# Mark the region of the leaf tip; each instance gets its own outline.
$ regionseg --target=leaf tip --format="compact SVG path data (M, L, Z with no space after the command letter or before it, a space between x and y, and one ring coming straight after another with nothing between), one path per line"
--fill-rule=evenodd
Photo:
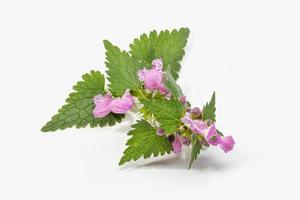
M124 165L125 161L123 159L123 157L122 157L118 164L120 166Z
M104 47L107 49L111 47L112 45L112 43L111 42L107 40L103 40Z

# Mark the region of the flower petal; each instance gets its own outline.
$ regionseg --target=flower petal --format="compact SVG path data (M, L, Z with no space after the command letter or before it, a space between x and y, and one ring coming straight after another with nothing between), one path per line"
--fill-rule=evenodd
M173 151L175 154L176 154L180 153L182 149L182 145L180 139L179 135L178 137L177 135L172 143Z
M162 79L163 75L162 72L151 69L152 70L150 70L144 74L144 84L146 89L154 90L157 89L161 88L162 84Z
M134 101L133 97L134 96L130 95L129 91L126 91L122 98L118 97L118 98L112 100L110 108L113 113L123 114L127 112L128 110L132 108Z
M224 136L226 137L221 137L221 141L219 145L220 149L221 147L225 153L226 153L232 150L235 144L235 142L232 136Z
M156 59L152 61L152 67L153 69L158 71L161 70L162 70L163 66L163 64L162 59Z
M93 111L93 113L94 117L98 117L99 118L104 117L108 114L110 113L110 104L112 100L112 96L109 94L105 94L107 95L98 95L94 97L94 102L96 106L95 107Z
M221 141L221 137L217 132L217 131L214 123L210 128L206 137L206 141L210 144L215 146L219 144Z
M191 120L193 121L192 123L191 130L196 133L201 134L205 134L206 130L207 132L208 126L205 124L206 123L200 120Z
M162 67L163 69L163 64L161 59L156 59L152 61L152 69L149 70L145 68L141 70L139 70L137 74L139 78L139 80L144 81L144 85L146 89L153 90L157 90L162 94L167 94L168 92L168 91L164 85L163 82L163 74Z
M137 71L139 72L137 73L139 78L139 80L144 81L145 77L145 74L150 70L148 70L145 68L142 69Z

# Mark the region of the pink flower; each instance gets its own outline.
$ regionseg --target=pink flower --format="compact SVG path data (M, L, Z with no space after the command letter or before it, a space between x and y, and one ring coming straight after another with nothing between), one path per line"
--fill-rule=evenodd
M232 136L224 136L226 137L221 137L221 141L220 142L219 147L222 148L225 153L226 153L232 150L235 144L235 142Z
M186 112L184 117L182 118L181 119L182 122L190 128L192 126L193 122L193 121L190 116L190 113L188 112Z
M176 154L180 153L182 149L182 145L180 140L180 136L176 136L173 142L172 141L173 152Z
M152 69L149 70L145 68L141 70L138 71L138 76L141 81L144 81L144 85L146 89L154 90L158 90L160 93L165 94L168 92L168 91L163 84L163 74L162 67L163 69L163 64L161 59L157 59L152 61Z
M112 100L112 96L110 94L107 94L103 95L98 95L94 97L94 102L96 106L95 107L93 113L94 117L104 117L110 113L111 112L110 108L110 104Z
M210 144L215 146L219 144L220 144L221 140L221 136L218 134L214 123L210 128L207 135L206 136L206 141Z
M192 132L203 135L208 144L222 148L225 153L232 150L235 144L235 142L232 137L233 136L222 136L218 133L214 123L210 126L207 125L204 121L200 120L193 120L191 117L191 112L186 112L185 116L180 120L186 125L184 126L186 126L190 128Z
M121 98L120 97L113 99L111 95L109 94L102 95L98 95L94 97L95 109L94 107L93 113L94 117L99 118L105 117L107 115L111 112L121 114L125 113L130 109L132 108L134 102L133 101L133 96L131 96L128 90L127 90Z
M127 89L126 91L122 97L123 98L118 97L118 98L113 99L110 106L111 106L110 110L114 113L122 114L127 112L128 110L132 108L134 102L133 95L132 97Z
M205 122L204 122L200 120L193 120L191 117L189 112L186 112L185 116L182 118L181 119L182 122L194 132L199 134L203 134L207 131L208 127Z
M200 120L193 120L193 122L191 128L192 131L199 134L205 134L206 130L207 132L208 127L205 122L204 122Z

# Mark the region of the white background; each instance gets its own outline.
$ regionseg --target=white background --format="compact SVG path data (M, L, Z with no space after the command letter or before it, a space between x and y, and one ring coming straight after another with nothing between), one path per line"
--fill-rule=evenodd
M70 200L85 199L89 200L104 199L235 199L299 199L299 152L299 99L300 7L297 1L256 0L246 1L237 0L217 1L111 1L64 1L60 0L44 1L6 1L0 0L0 152L0 200ZM92 69L105 70L105 58L102 40L106 39L126 50L131 41L142 33L154 30L169 29L189 26L191 32L182 66L179 82L191 102L195 105L202 106L215 90L217 95L217 127L227 135L233 135L237 143L234 151L225 155L219 148L212 148L202 153L200 157L194 164L192 169L188 171L189 153L188 149L178 157L172 155L156 159L129 164L121 168L117 165L124 149L127 138L126 134L132 121L130 118L114 128L70 129L53 133L41 133L40 129L64 102L74 83L81 79L82 74Z

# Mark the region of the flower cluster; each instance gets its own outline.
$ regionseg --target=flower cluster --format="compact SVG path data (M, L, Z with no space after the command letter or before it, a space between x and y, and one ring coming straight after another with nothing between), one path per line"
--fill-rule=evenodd
M234 146L235 142L232 137L233 136L222 136L217 130L214 123L209 120L205 121L201 120L201 110L197 107L195 107L191 109L187 109L185 116L180 120L185 124L183 125L183 130L188 129L194 134L200 135L203 140L204 144L206 143L214 146L218 146L223 149L224 152L226 153L232 150Z
M179 130L170 135L165 133L163 128L159 127L159 123L156 123L157 127L156 135L167 137L172 144L174 154L175 153L180 153L182 149L182 145L190 146L191 137L194 135L200 140L201 144L208 147L209 145L218 146L226 153L233 149L235 142L232 136L223 136L216 128L215 123L210 120L202 120L202 113L199 107L190 108L190 104L186 101L186 96L182 95L178 98L185 108L185 115L180 119L182 123L178 124L178 129ZM134 103L134 97L130 94L129 90L126 90L125 94L121 97L114 98L109 94L94 96L95 108L93 112L94 117L104 117L111 112L119 114L125 113L131 109ZM159 92L165 98L169 99L172 94L167 89L163 83L164 76L162 59L156 59L152 61L152 68L148 69L145 67L137 72L138 79L143 82L144 89L152 93Z

